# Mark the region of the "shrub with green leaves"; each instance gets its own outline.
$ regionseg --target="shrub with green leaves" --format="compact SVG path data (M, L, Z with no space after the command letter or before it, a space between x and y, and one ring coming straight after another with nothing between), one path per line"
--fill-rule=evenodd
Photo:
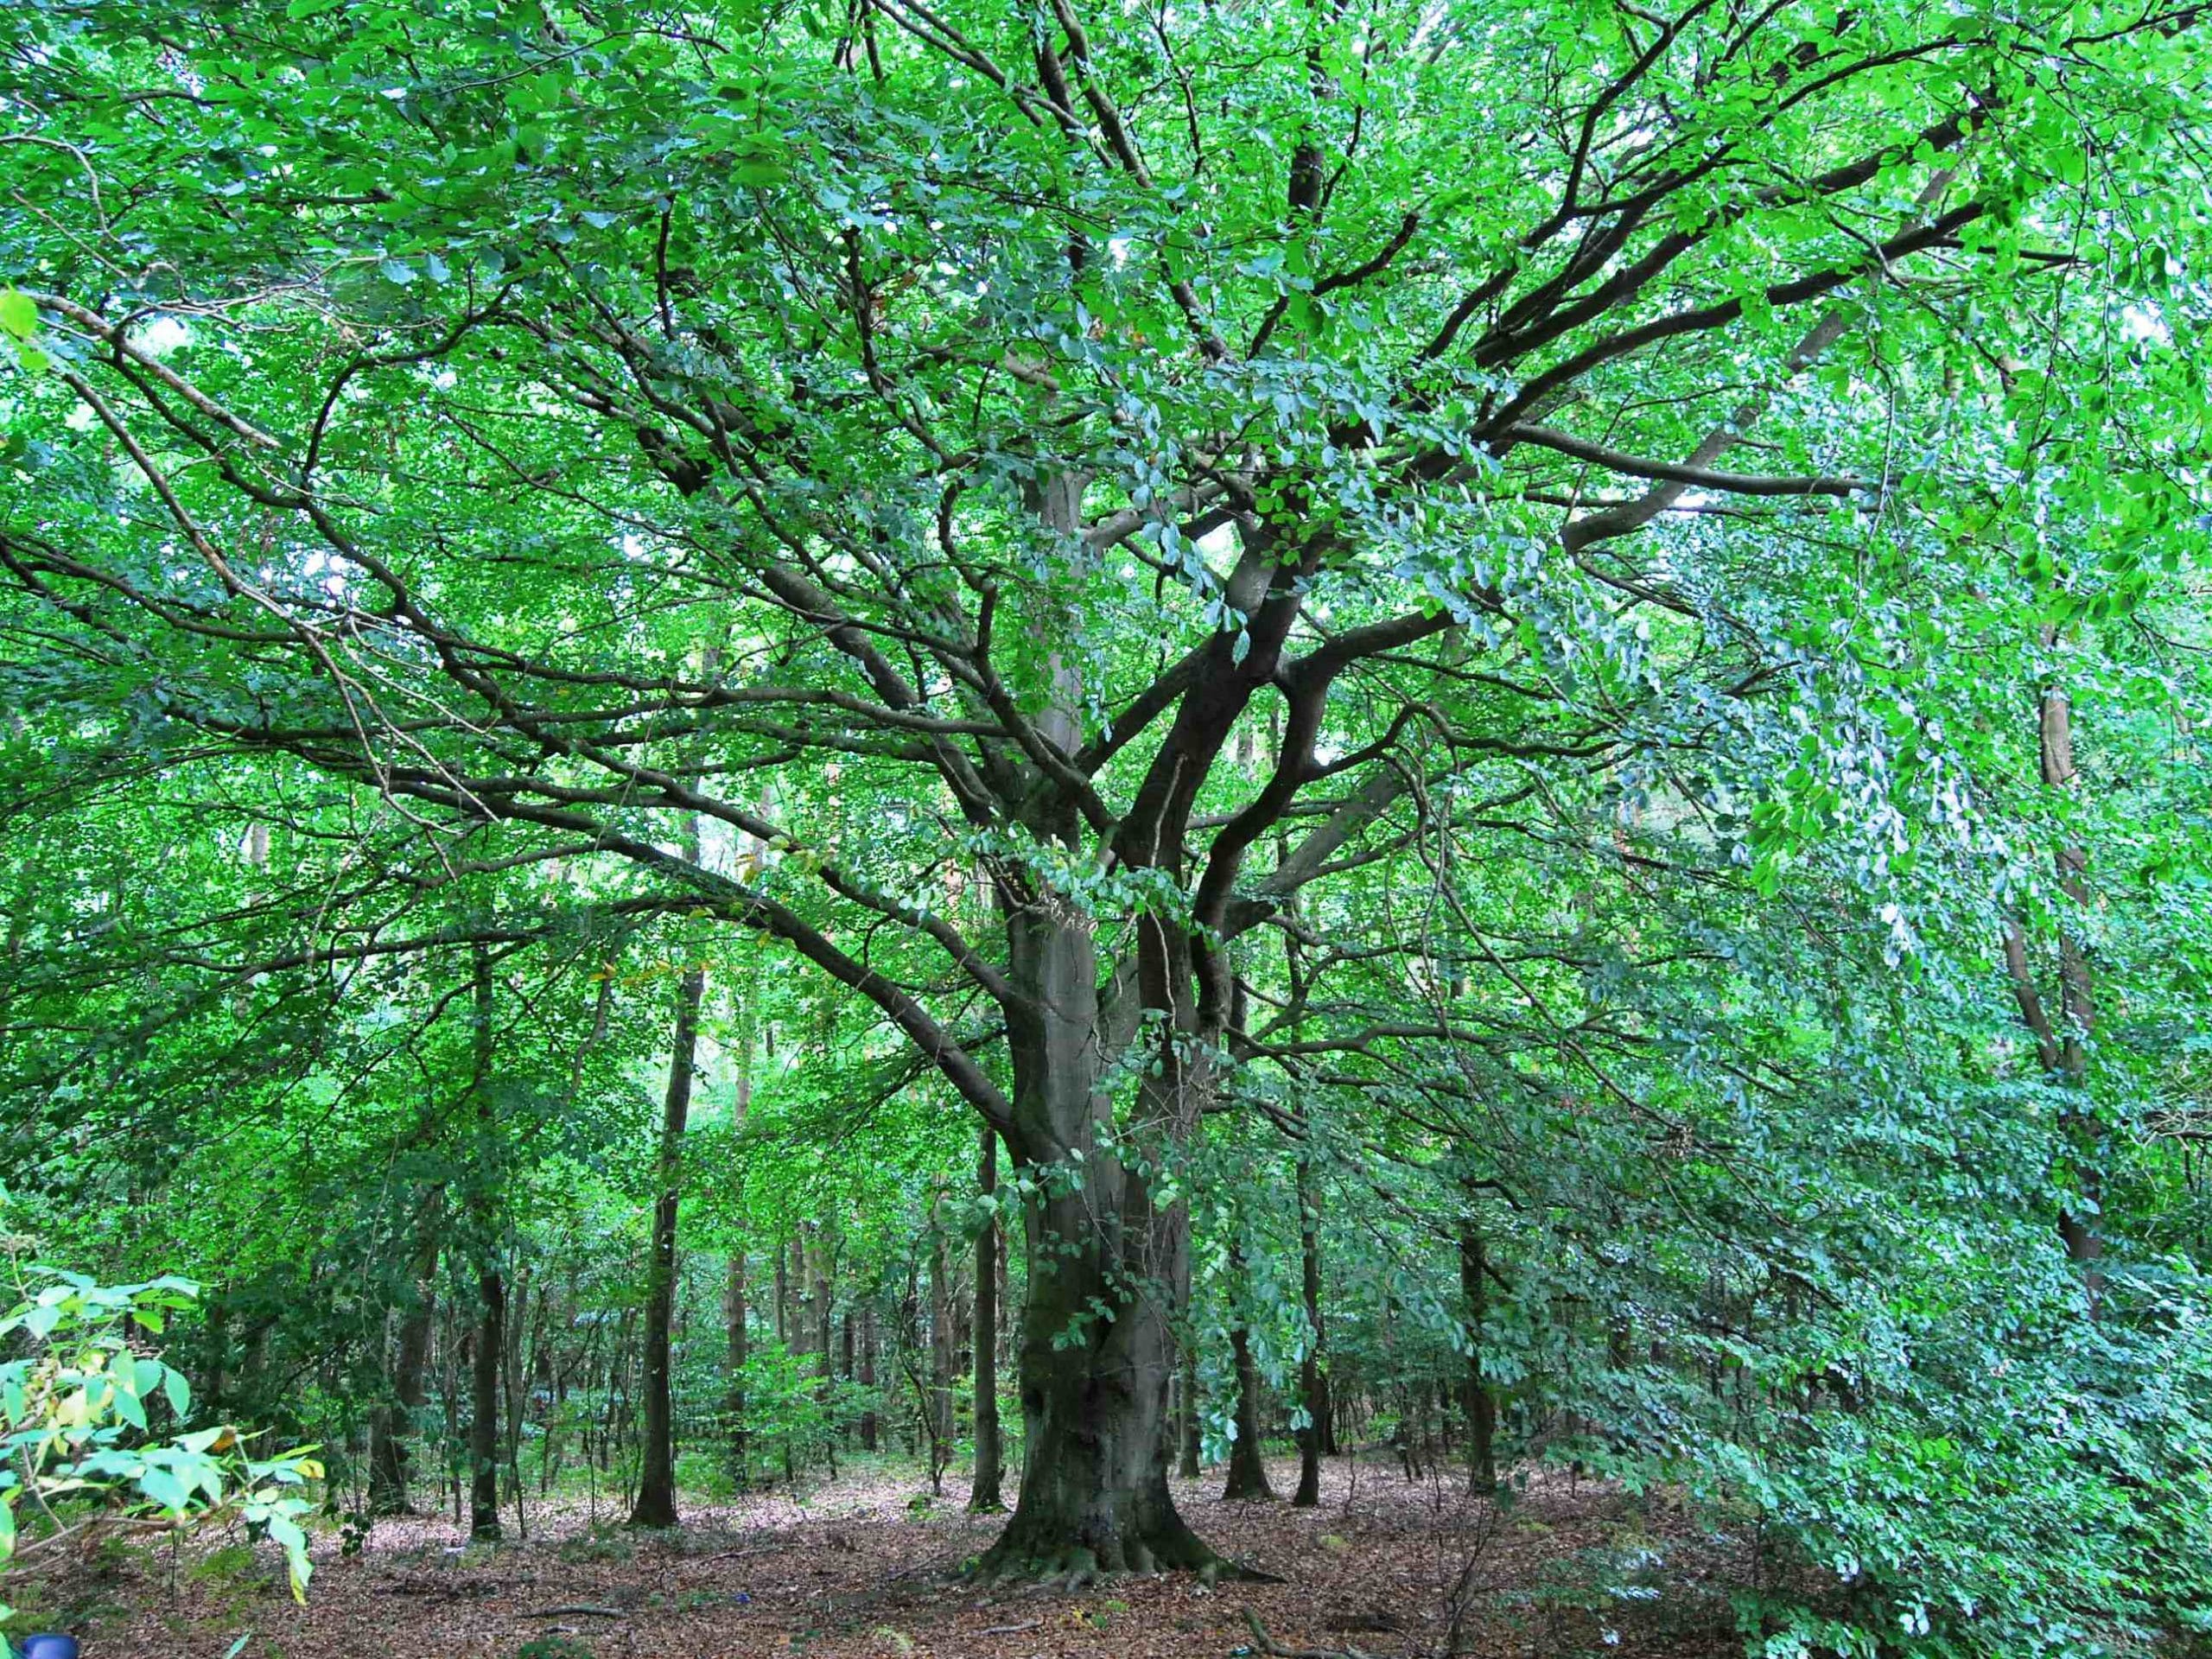
M139 1285L106 1286L58 1268L32 1265L18 1270L19 1302L0 1322L0 1339L16 1352L0 1368L0 1579L36 1566L56 1548L97 1533L173 1533L233 1518L263 1531L283 1549L293 1592L302 1599L311 1571L302 1521L309 1507L300 1489L323 1471L305 1448L261 1459L249 1454L246 1438L227 1425L215 1425L165 1438L155 1427L161 1414L181 1423L190 1407L186 1377L137 1344L162 1330L168 1312L191 1305L198 1290L189 1281L166 1276Z

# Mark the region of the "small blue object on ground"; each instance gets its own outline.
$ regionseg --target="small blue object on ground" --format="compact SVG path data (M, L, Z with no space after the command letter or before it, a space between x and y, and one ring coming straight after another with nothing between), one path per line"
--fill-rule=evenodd
M24 1639L19 1650L20 1659L79 1659L80 1650L77 1639L71 1636L48 1633L34 1635Z

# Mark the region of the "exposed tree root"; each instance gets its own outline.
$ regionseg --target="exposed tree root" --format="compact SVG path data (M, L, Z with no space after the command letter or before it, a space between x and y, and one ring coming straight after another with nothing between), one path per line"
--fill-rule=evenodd
M514 1615L518 1619L532 1619L575 1616L588 1616L619 1620L629 1619L634 1616L620 1609L586 1604L571 1604L550 1608L524 1611Z
M1342 1649L1318 1649L1286 1648L1276 1643L1252 1609L1243 1609L1243 1616L1253 1637L1255 1651L1271 1659L1369 1659L1361 1649L1349 1646Z

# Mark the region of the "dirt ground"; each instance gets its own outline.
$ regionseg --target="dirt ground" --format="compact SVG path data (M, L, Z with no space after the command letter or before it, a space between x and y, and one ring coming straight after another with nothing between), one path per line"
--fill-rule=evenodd
M1188 1574L1114 1580L1084 1587L976 1586L958 1576L1003 1522L960 1511L964 1484L948 1475L943 1502L918 1502L926 1482L887 1471L722 1504L689 1503L678 1533L642 1535L592 1520L583 1504L535 1508L529 1541L472 1548L450 1518L378 1522L365 1546L348 1554L336 1534L319 1539L309 1605L298 1608L277 1585L271 1552L218 1539L194 1552L156 1548L79 1570L47 1591L45 1608L85 1636L86 1659L513 1659L531 1638L563 1636L597 1659L738 1659L792 1655L875 1659L1059 1659L1059 1656L1217 1659L1259 1652L1248 1610L1279 1649L1410 1659L1449 1652L1456 1586L1459 1653L1538 1659L1575 1654L1715 1656L1739 1653L1726 1592L1750 1577L1746 1540L1697 1529L1679 1510L1548 1471L1525 1477L1518 1501L1501 1506L1467 1498L1455 1471L1413 1484L1391 1464L1331 1460L1319 1510L1219 1501L1220 1474L1177 1486L1177 1502L1198 1532L1229 1555L1282 1582L1202 1584ZM1295 1484L1293 1465L1270 1470L1281 1492Z

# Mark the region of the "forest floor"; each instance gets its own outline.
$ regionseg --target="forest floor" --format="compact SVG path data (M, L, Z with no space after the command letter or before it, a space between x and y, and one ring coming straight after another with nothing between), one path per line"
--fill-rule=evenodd
M1220 1474L1177 1484L1176 1501L1202 1537L1282 1582L1201 1584L1191 1574L1116 1579L1081 1588L976 1586L958 1574L995 1537L1003 1519L962 1512L965 1483L948 1473L943 1500L919 1502L926 1480L883 1466L795 1495L783 1491L726 1503L687 1502L679 1531L645 1535L613 1526L580 1503L535 1505L529 1541L471 1547L450 1517L378 1522L365 1545L348 1554L337 1535L318 1539L308 1605L292 1604L267 1545L116 1554L46 1588L47 1616L86 1637L86 1659L513 1659L530 1638L562 1634L598 1659L740 1659L802 1654L845 1659L1060 1659L1061 1656L1219 1659L1255 1651L1248 1610L1278 1648L1408 1658L1446 1653L1455 1585L1465 1610L1458 1650L1488 1659L1548 1659L1576 1654L1694 1656L1740 1653L1726 1593L1751 1576L1748 1540L1701 1529L1676 1506L1548 1471L1529 1473L1510 1504L1470 1499L1459 1468L1409 1483L1391 1461L1330 1459L1319 1509L1220 1501ZM1280 1491L1294 1485L1295 1464L1281 1460L1269 1471Z

